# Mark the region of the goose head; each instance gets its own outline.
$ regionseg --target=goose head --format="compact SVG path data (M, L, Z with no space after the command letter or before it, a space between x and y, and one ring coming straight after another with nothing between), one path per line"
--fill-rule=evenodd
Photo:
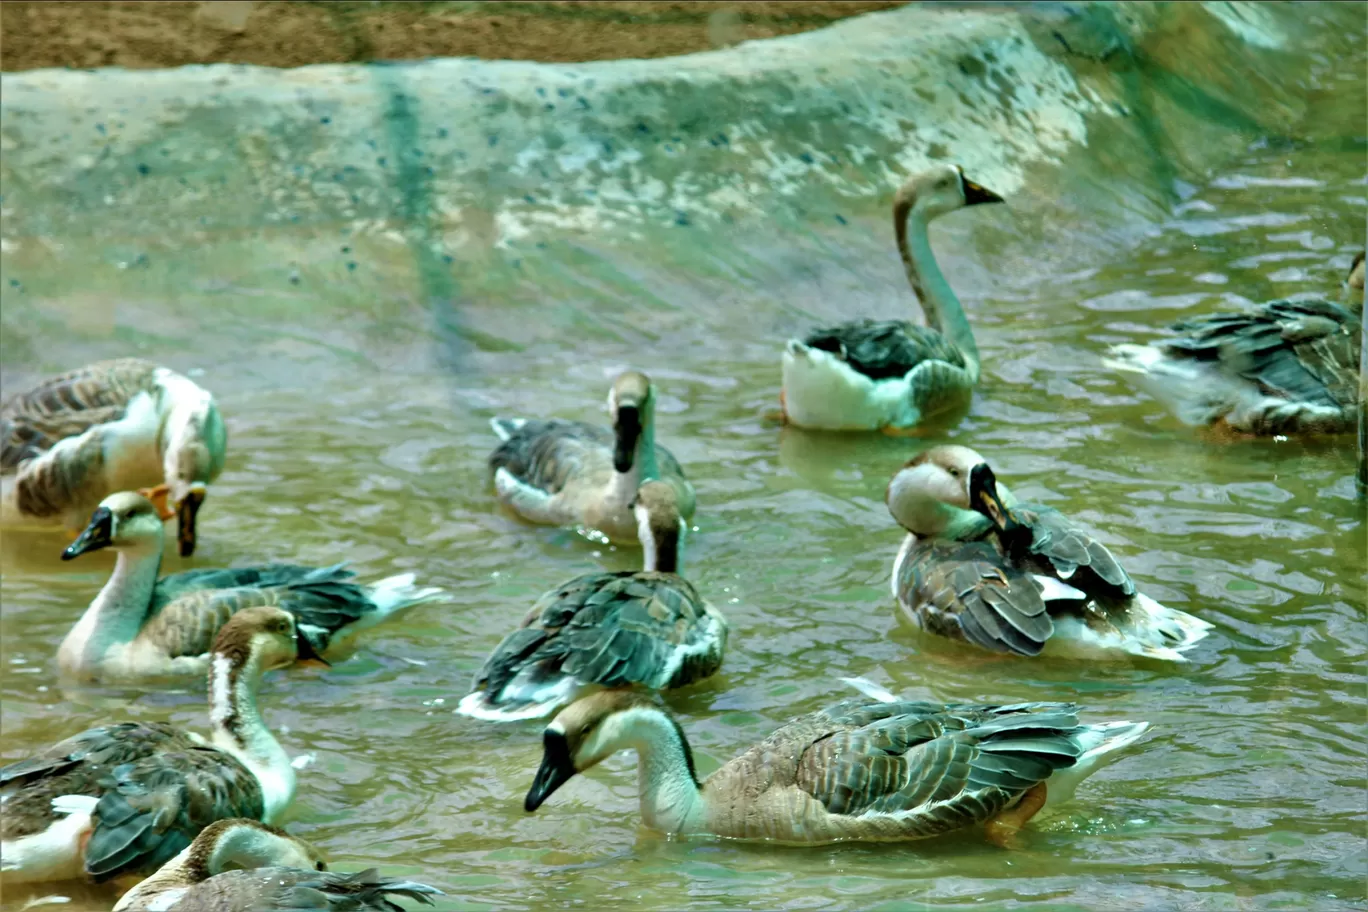
M971 205L1005 202L1002 197L967 177L960 166L955 164L937 164L910 176L895 195L895 221L901 223L909 211L916 211L928 220Z
M225 659L231 668L242 668L254 662L263 671L292 665L298 658L317 658L309 644L307 637L298 635L294 617L288 611L272 606L259 606L238 611L217 633L211 650L217 662L220 658Z
M643 722L655 722L662 718L678 728L653 694L630 690L605 690L579 699L561 711L544 730L542 761L524 803L525 811L534 812L551 795L575 775L591 768L619 750L643 746ZM680 740L688 753L687 742L680 733Z
M168 500L178 519L178 545L181 556L191 556L197 544L196 525L197 515L206 495L207 484L222 472L226 451L226 429L213 399L205 391L197 389L199 394L173 406L163 427L165 446L163 461Z
M655 392L651 381L645 374L634 371L626 371L615 379L608 398L608 405L615 433L614 466L617 472L626 473L633 468L637 455L636 451L644 430L653 417Z
M62 554L62 560L70 560L92 551L108 548L119 550L147 549L160 551L163 538L163 523L167 516L144 491L117 492L104 499L93 513L87 526Z
M680 513L677 493L672 486L664 482L652 480L640 486L631 507L638 524L638 535L643 551L643 565L646 570L678 573L685 526Z
M944 532L953 521L968 510L986 516L1000 531L1014 531L1019 524L999 491L995 475L982 456L970 448L947 444L927 450L911 460L893 476L886 489L885 501L890 513L901 526L918 537L933 537Z
M229 870L268 867L284 867L320 871L328 870L322 854L310 844L279 829L248 818L235 818L216 821L200 832L184 853L189 875L195 880L202 880Z

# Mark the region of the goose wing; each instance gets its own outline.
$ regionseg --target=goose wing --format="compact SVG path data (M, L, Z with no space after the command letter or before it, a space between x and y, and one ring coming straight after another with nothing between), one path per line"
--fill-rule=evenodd
M300 632L317 653L326 649L331 636L376 609L366 588L349 580L355 575L341 564L323 569L280 564L257 567L216 570L190 571L160 579L154 592L151 615L139 636L171 657L203 655L208 652L218 629L236 613L252 606L279 606L295 616Z
M545 492L554 494L564 489L570 479L589 472L606 480L612 471L613 433L610 429L582 422L551 419L547 420L528 420L511 430L509 437L501 443L491 456L489 462L491 470L504 469L520 481Z
M1172 329L1180 335L1163 343L1164 350L1172 356L1217 363L1230 372L1258 386L1265 394L1337 409L1357 400L1357 343L1360 322L1344 307L1325 300L1281 300L1266 303L1249 312L1208 315L1175 324Z
M1003 706L944 705L916 702L881 703L862 698L843 702L818 713L807 724L819 731L799 757L795 785L819 801L831 815L904 817L926 836L990 819L1031 786L1048 778L1055 770L1072 766L1083 753L1075 705L1058 703L1032 703Z
M917 543L899 569L898 600L915 613L922 626L931 632L963 640L995 651L1037 656L1054 630L1041 585L1030 573L1009 564L995 548L984 542L931 541Z
M51 800L64 795L99 796L102 784L116 767L140 760L161 750L191 747L194 743L188 736L164 724L130 722L90 729L53 745L35 756L0 768L0 794L5 794L4 811L0 816L0 838L11 839L41 831L54 818Z
M9 472L45 452L62 439L78 436L93 427L115 421L123 416L130 401L139 393L155 391L156 364L138 359L122 359L95 363L49 379L30 390L12 397L0 405L0 468Z
M581 684L615 687L641 685L654 689L677 687L712 674L720 664L727 632L725 622L688 581L672 574L638 572L592 574L576 578L546 594L533 607L522 626L500 643L476 677L475 690L483 689L496 701L528 699L535 693L568 677Z
M113 769L93 814L94 826L85 852L87 873L99 882L125 872L150 873L187 847L202 828L217 820L241 816L260 820L265 810L259 782L235 757L209 746L194 746L178 750L160 751Z
M424 884L382 877L375 868L351 874L310 871L292 868L266 867L249 870L233 870L217 875L190 888L180 901L188 908L223 910L256 909L287 909L296 912L339 912L344 909L359 912L403 912L403 907L392 900L401 898L432 905L431 895L440 895L441 891Z
M967 367L963 354L937 331L906 321L880 321L864 319L812 331L803 341L807 346L825 351L845 361L852 369L874 380L901 378L914 368L926 361L941 361L960 368Z
M1024 547L1027 553L1043 563L1040 569L1093 597L1125 599L1137 594L1134 582L1107 548L1061 512L1046 506L1031 504L1022 504L1013 509L1015 517L1029 532L1029 543ZM1007 538L1004 548L1009 557L1021 559L1021 547L1015 539Z

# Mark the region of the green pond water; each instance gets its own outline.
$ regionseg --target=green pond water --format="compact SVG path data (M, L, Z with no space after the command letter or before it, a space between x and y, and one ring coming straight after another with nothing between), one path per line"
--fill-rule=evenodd
M388 296L355 291L348 277L410 254L382 238L319 240L297 288L255 261L158 256L183 245L171 237L87 297L48 302L6 353L6 391L82 360L135 352L190 371L216 394L231 431L228 465L202 512L200 551L187 563L168 552L164 570L282 560L323 564L349 559L364 580L409 570L452 593L367 633L352 657L330 668L273 672L262 689L263 714L290 753L312 755L285 823L346 871L372 866L442 887L441 909L1280 909L1363 909L1368 862L1365 834L1365 506L1354 498L1352 440L1220 442L1183 427L1099 365L1106 344L1148 338L1176 318L1285 295L1339 290L1368 214L1361 78L1319 102L1322 119L1352 124L1343 143L1259 141L1201 185L1182 184L1162 221L1102 246L1089 226L1039 228L1006 206L959 212L933 227L933 241L975 324L986 370L970 416L945 439L978 448L1017 493L1069 511L1118 554L1146 594L1216 625L1185 666L1001 658L925 637L896 622L887 575L901 536L881 503L890 473L928 442L808 433L774 426L782 342L818 320L913 311L880 202L766 231L758 222L709 232L647 234L630 245L583 237L508 261L456 312L426 310L405 287ZM657 431L697 484L700 505L684 571L733 623L722 673L669 697L705 775L792 717L851 695L837 676L864 675L910 697L948 701L1077 700L1087 720L1149 720L1151 734L1085 783L1059 816L1032 825L1015 852L994 849L976 832L907 845L788 848L670 839L640 826L633 755L621 754L568 784L533 816L521 804L541 756L538 724L484 725L451 712L485 656L541 592L577 573L635 566L639 551L598 545L571 531L523 525L496 506L485 466L496 413L604 420L608 380L626 366L647 370L661 389ZM4 762L110 719L166 720L202 730L207 723L201 690L64 694L54 677L54 649L113 568L110 554L60 563L61 535L4 535L0 683ZM5 909L53 892L72 897L71 910L108 908L112 894L78 884L6 890ZM330 301L334 307L268 308L262 301Z

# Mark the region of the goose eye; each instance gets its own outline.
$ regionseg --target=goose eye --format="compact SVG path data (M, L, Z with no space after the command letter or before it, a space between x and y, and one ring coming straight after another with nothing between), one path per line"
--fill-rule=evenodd
M592 723L585 723L581 728L579 734L582 737L586 735L590 732L593 727Z
M322 861L316 862L315 869L321 872L326 870L326 864Z
M948 471L951 477L957 478L960 477L960 473L958 469L950 468Z

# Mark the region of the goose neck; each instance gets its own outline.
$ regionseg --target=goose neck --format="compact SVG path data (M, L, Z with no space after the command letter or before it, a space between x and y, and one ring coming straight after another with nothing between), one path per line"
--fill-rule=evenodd
M660 710L644 708L632 712L625 728L625 741L639 753L638 771L641 812L647 825L666 832L679 833L697 830L702 824L703 800L690 746L682 730L674 720Z
M907 278L923 307L928 324L939 331L964 354L976 379L979 369L979 353L969 320L957 296L939 266L929 240L928 224L933 216L914 203L906 213L898 212L896 230L899 250L903 261Z
M131 643L139 634L145 621L161 566L162 548L160 540L118 549L114 572L66 638L59 651L59 664L68 671L94 668L113 650Z
M212 743L235 757L250 769L261 783L265 807L264 821L271 822L293 798L295 781L294 770L287 754L262 720L258 706L258 691L263 671L260 653L254 647L245 656L219 652L213 653L209 675L209 697Z

